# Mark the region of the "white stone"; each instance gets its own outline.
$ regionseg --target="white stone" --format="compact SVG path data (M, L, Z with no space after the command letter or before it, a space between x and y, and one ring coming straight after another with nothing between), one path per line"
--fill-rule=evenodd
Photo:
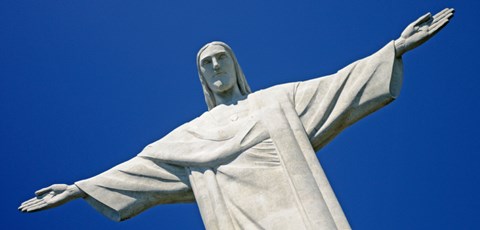
M37 191L36 197L23 203L18 209L29 212L41 210L57 206L76 198L83 197L97 210L111 219L119 221L130 218L155 205L182 202L197 202L204 222L207 229L350 229L349 224L317 159L315 153L329 142L344 129L362 118L388 104L398 96L402 81L402 66L401 55L426 41L442 28L453 15L453 9L446 9L433 17L429 14L424 15L406 28L399 39L391 42L373 55L353 63L334 74L302 82L283 84L252 93L233 51L223 42L212 42L203 47L197 55L198 71L209 110L199 117L179 127L161 139L149 145L134 158L96 176L70 185L54 185Z

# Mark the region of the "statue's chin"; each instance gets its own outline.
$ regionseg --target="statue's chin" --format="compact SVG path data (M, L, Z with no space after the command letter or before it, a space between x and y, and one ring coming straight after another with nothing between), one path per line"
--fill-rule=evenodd
M219 90L223 85L223 83L219 80L216 81L212 84L217 87Z

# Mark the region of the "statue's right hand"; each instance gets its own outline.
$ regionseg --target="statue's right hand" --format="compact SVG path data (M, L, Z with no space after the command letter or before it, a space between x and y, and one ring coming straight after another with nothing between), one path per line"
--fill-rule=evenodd
M79 194L79 189L74 185L59 184L55 184L48 187L39 190L35 192L36 197L33 198L22 203L18 209L23 212L31 212L40 211L51 208L56 207L65 203L71 200L81 197Z

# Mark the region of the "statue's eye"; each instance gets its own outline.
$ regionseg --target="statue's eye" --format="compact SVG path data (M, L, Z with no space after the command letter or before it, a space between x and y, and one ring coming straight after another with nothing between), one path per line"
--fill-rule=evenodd
M202 65L206 65L211 63L211 60L209 59L205 59L202 61Z
M217 58L222 59L226 58L226 55L224 54L222 54Z

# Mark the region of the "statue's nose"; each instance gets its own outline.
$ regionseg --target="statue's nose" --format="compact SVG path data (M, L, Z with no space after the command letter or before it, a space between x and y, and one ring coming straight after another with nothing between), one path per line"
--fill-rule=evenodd
M216 58L214 58L216 57L212 58L213 67L216 71L217 70L221 67L220 66Z

